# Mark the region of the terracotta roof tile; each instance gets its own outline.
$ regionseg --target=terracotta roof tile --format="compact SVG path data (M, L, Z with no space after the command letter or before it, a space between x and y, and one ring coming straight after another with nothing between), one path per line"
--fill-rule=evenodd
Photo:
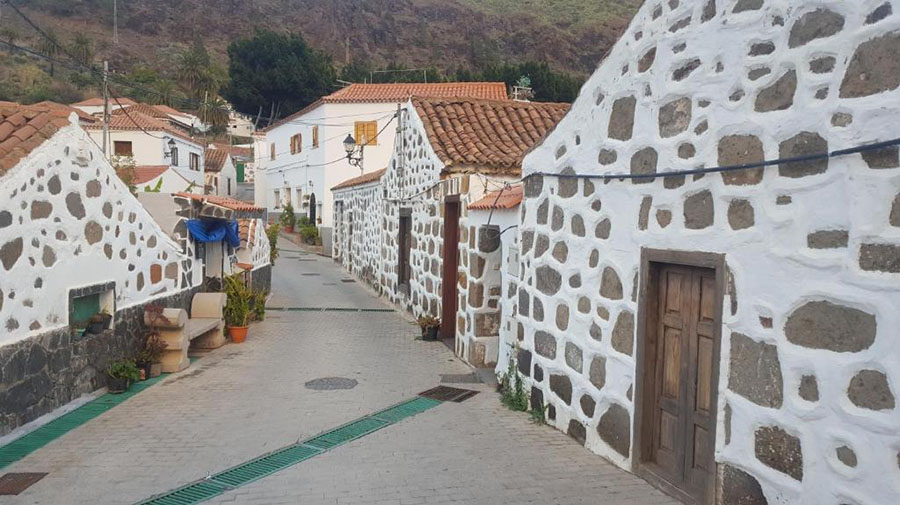
M530 149L552 130L569 110L570 104L480 100L461 98L440 99L414 98L412 103L423 123L431 145L449 171L459 168L473 167L484 173L501 173L516 175L521 171L521 161Z
M204 172L217 173L221 171L224 166L229 154L227 150L215 148L210 148L205 150L205 165Z
M147 115L137 111L130 111L128 112L110 116L109 126L111 131L145 130L151 132L163 132L183 139L191 142L198 143L186 133L169 125L167 122ZM83 127L90 130L98 130L102 129L102 122L88 124L84 124Z
M59 104L45 103L33 105L21 105L9 102L1 102L0 107L0 175L18 164L22 159L52 136L61 128L70 124L69 118L72 111L66 106Z
M265 210L252 204L225 197L222 197L210 195L204 195L189 193L177 193L176 196L187 198L197 201L216 205L237 211L259 211Z
M468 209L473 210L508 209L512 209L518 206L521 202L524 195L523 186L519 185L502 191L497 191L488 193L481 199L468 205Z
M265 132L289 122L324 103L404 103L413 96L432 98L451 97L463 97L483 99L504 100L508 99L505 82L454 82L452 83L404 83L370 84L354 83L330 95L323 97L297 112L281 119L261 131Z
M230 153L232 157L236 157L253 158L252 148L248 147L243 147L217 143L210 144L217 149L225 150Z
M132 114L139 112L147 116L159 119L169 120L169 114L151 105L143 103L137 103L139 104L130 105L112 111L111 115L115 116L127 114L125 112Z
M170 168L168 165L151 165L147 166L136 166L134 169L134 177L132 182L134 185L147 183L161 175Z
M352 84L322 99L325 103L378 102L403 102L414 96L434 98L447 97L465 97L482 99L507 100L507 93L506 84L502 82L451 82L449 83L399 83L377 84Z
M376 171L364 174L344 181L333 187L331 191L342 189L346 189L351 187L358 186L374 182L379 181L385 173L386 169Z
M256 238L256 228L258 220L256 219L238 219L239 227L239 234L241 241L247 243L251 249L255 244Z

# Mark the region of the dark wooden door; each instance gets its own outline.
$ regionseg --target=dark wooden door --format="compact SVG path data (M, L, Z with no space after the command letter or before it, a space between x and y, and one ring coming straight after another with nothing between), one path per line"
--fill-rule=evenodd
M671 265L660 266L658 273L654 343L652 347L653 359L652 382L646 393L654 395L650 404L652 408L649 443L650 460L661 477L680 490L702 502L709 484L714 477L713 458L715 427L714 357L716 346L715 317L717 294L715 270Z
M456 328L457 297L458 269L458 250L459 232L460 202L457 200L445 202L443 253L442 300L441 333L441 339L450 339L455 338Z

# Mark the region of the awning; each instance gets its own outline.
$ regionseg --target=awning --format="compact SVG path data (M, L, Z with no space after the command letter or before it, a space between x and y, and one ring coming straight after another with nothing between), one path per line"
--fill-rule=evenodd
M191 219L186 221L187 228L191 235L196 241L206 243L223 241L235 248L240 247L240 239L238 229L238 222L234 220L231 221L218 219Z

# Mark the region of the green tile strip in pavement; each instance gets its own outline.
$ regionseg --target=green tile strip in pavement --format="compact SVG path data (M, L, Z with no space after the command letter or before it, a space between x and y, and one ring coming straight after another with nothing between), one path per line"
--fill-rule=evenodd
M168 374L164 374L154 378L132 384L127 392L119 394L105 394L9 443L0 448L0 469L5 467L21 459L74 429L82 425L127 400L163 379Z
M353 308L331 307L266 307L266 311L289 312L343 312L366 313L390 313L397 312L393 309L387 308Z
M250 483L314 457L329 450L365 436L383 428L428 410L443 402L423 397L417 397L386 409L358 419L304 441L279 449L203 479L138 503L138 505L190 505L200 503L223 493Z

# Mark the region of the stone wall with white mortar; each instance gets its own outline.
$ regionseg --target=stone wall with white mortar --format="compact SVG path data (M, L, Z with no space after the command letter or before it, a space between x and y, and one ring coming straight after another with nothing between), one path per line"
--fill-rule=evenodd
M79 127L73 125L63 129L36 149L0 178L3 196L0 200L0 335L0 347L40 333L69 325L69 289L115 282L115 305L118 310L192 287L191 276L193 261L169 238L118 178L97 147Z
M521 231L522 284L515 303L522 325L520 367L534 387L533 396L549 403L550 422L618 465L629 470L635 457L634 432L635 328L639 319L637 284L641 248L724 253L728 271L722 332L715 459L719 464L719 498L722 503L818 503L894 504L900 494L900 408L900 348L895 344L900 313L900 164L895 147L862 154L720 174L659 177L651 180L528 178ZM661 0L647 2L587 84L567 117L525 161L524 173L641 174L740 164L843 149L898 137L897 118L900 107L900 20L897 1Z
M334 191L335 208L332 247L332 257L348 271L380 292L380 281L382 269L381 255L383 212L383 187L379 180L370 183Z

